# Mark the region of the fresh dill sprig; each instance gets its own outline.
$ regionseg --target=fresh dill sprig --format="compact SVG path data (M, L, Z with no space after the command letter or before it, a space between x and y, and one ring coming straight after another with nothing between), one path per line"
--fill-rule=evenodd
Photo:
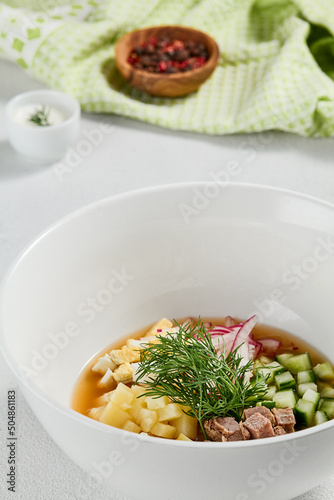
M35 113L30 116L29 120L39 126L49 126L51 125L49 121L49 113L50 113L47 109L47 107L43 105L41 109L37 110L36 111Z
M193 326L189 325L183 326L177 324L179 329L177 333L168 333L164 336L157 336L160 342L144 347L141 351L140 366L137 373L136 382L145 377L146 390L144 394L157 398L163 396L168 396L172 402L186 406L190 408L186 413L198 420L205 437L206 435L203 424L205 420L220 416L230 416L239 421L245 407L254 405L263 398L267 391L264 378L256 374L254 380L249 384L249 374L253 366L253 359L244 365L237 348L225 357L224 351L217 351L213 345L211 337L199 318L197 325Z

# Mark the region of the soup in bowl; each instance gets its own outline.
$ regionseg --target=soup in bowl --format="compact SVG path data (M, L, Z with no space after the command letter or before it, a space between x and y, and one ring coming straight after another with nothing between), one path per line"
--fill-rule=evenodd
M314 487L334 472L334 460L330 444L334 436L334 422L330 421L281 435L243 441L222 441L167 439L144 431L138 433L103 423L73 409L73 394L84 365L108 346L116 344L163 317L174 319L189 317L217 318L225 316L246 319L256 315L258 324L285 331L316 349L322 362L334 360L334 339L331 328L334 287L334 207L315 199L286 191L251 185L194 183L159 187L125 194L95 203L63 219L38 238L15 262L3 283L1 293L1 346L8 363L16 375L23 393L38 418L54 440L72 460L91 475L93 492L94 481L102 481L132 499L201 499L205 498L241 500L256 499L288 500Z

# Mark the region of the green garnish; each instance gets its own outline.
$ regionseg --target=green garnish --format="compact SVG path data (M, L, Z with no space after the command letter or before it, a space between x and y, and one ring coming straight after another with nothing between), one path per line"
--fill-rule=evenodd
M263 398L267 391L264 377L256 374L252 383L248 383L249 373L253 366L253 359L242 366L242 359L238 354L238 348L233 351L225 357L223 350L217 352L213 345L211 337L200 319L196 326L181 326L177 324L179 331L173 334L168 333L164 336L156 336L161 342L144 347L141 353L140 366L137 374L136 382L145 377L146 390L145 395L155 397L168 396L172 402L181 404L191 409L186 413L197 419L205 436L203 422L208 419L220 416L230 416L240 421L242 413L245 407L254 405Z
M37 110L34 114L30 116L29 120L39 126L50 126L49 119L48 121L49 115L49 110L48 112L46 106L43 105L41 109Z

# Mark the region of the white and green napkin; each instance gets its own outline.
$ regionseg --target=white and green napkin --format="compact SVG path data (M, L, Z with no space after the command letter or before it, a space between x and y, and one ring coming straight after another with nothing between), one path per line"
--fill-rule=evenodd
M51 87L62 90L77 97L84 111L115 113L171 128L215 134L258 131L278 129L309 136L334 136L334 67L334 0L326 0L95 0L69 1L59 0L0 0L0 55L13 61ZM210 79L195 93L182 98L171 99L150 97L124 82L115 68L114 47L117 40L126 32L141 27L162 24L181 24L201 29L215 38L220 48L219 65Z

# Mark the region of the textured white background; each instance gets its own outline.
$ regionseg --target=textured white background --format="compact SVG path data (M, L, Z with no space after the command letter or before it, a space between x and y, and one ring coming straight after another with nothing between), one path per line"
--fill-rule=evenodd
M154 185L189 181L212 180L212 174L225 171L228 161L238 162L241 172L232 180L236 182L264 184L303 192L334 203L334 145L332 139L316 140L279 133L268 133L262 136L250 135L215 137L175 132L114 116L84 115L82 121L82 135L77 142L85 138L84 131L93 131L101 121L113 124L114 128L71 173L64 174L62 182L58 179L53 166L35 167L25 162L10 147L7 141L4 120L4 108L7 101L20 92L40 88L41 85L10 63L0 61L0 280L17 254L35 237L50 224L72 211L94 201L117 193ZM15 498L21 500L81 500L80 487L88 486L89 500L110 500L123 498L116 493L101 487L92 491L89 487L88 476L70 461L45 432L17 389L17 422L18 443L17 490L14 495L6 490L7 454L5 444L7 391L18 387L4 360L0 354L0 498L5 500ZM334 475L327 482L297 500L334 500Z

